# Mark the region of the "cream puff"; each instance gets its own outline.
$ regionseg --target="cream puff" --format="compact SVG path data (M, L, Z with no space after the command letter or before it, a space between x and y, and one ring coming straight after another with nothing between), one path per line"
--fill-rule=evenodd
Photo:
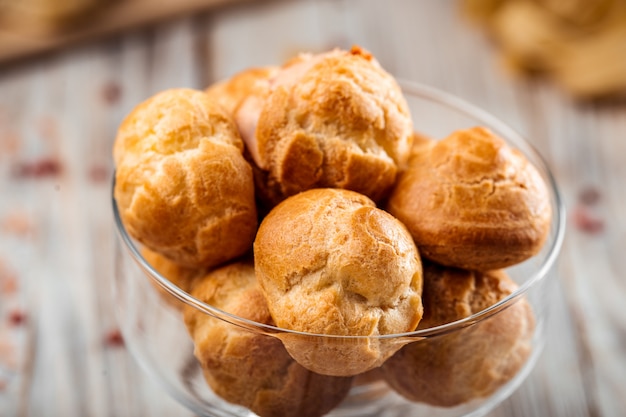
M290 354L304 366L316 372L332 375L354 375L379 366L399 345L388 346L377 336L413 331L421 318L422 267L418 251L410 235L404 226L387 212L377 208L372 200L359 193L338 189L313 189L288 198L273 209L261 223L254 244L255 269L272 317L279 327L309 334L344 336L370 336L348 340L291 334L285 335L283 340Z
M531 307L523 297L511 303L509 307L463 329L432 337L427 337L407 345L386 361L382 368L385 379L394 390L411 401L424 402L432 405L449 407L458 405L474 399L487 397L511 380L520 370L530 355L535 322ZM423 300L424 304L424 316L417 329L426 329L466 318L495 304L515 291L518 287L503 271L475 272L425 263Z
M194 341L195 348L194 352L202 368L207 383L215 393L227 401L244 406L261 417L315 417L324 415L336 406L347 394L351 386L352 378L319 375L304 368L291 358L279 339L262 333L258 330L248 330L208 315L188 305L184 313L185 324ZM202 301L236 316L263 324L273 324L266 301L258 285L252 263L236 262L212 271L202 278L192 291L192 295Z
M488 270L502 268L519 263L538 253L546 240L551 223L551 207L547 186L535 167L522 154L486 128L477 127L456 131L442 140L414 148L408 169L399 177L386 206L387 210L404 223L410 231L423 256L443 265L475 270Z
M351 51L335 50L317 55L302 54L282 66L270 80L270 88L264 100L258 100L258 94L240 104L236 119L246 121L241 133L257 166L267 172L268 187L274 194L283 198L308 189L325 187L349 189L362 193L377 201L386 195L395 181L397 172L407 161L412 139L412 121L406 101L395 79L381 67L371 54L355 46Z
M191 268L212 267L241 255L250 249L258 224L257 219L252 171L242 154L243 144L232 118L204 92L188 89L173 89L159 93L137 106L123 121L118 131L113 150L116 172L114 194L121 218L129 234L150 249L163 255L180 265Z

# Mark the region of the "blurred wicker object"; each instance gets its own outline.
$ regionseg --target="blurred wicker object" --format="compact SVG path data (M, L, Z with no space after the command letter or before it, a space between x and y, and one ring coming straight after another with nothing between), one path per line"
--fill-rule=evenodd
M485 28L499 46L502 58L509 68L523 74L535 73L546 74L575 97L584 99L626 96L626 0L462 0L464 13Z
M79 43L121 33L121 32L196 13L204 12L221 5L252 0L74 0L0 0L0 64L12 60L16 60L44 52L55 50Z
M96 11L101 7L115 0L22 0L18 1L0 0L0 22L4 29L32 35L43 35L65 30L79 24L88 16Z

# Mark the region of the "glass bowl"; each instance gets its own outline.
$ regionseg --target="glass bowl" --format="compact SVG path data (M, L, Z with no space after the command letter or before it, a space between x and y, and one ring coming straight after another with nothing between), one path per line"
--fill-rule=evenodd
M314 374L295 380L299 386L284 390L283 411L263 411L267 415L318 415L324 413L331 416L483 416L511 394L524 380L536 362L542 350L545 338L547 316L555 286L550 276L564 236L564 210L554 179L542 158L520 135L491 115L455 97L426 86L405 82L400 82L411 110L416 130L429 137L442 138L455 130L481 125L487 127L523 153L534 165L547 184L553 216L548 239L539 254L505 271L520 286L515 292L488 308L461 320L435 327L404 334L369 337L346 337L305 334L261 324L224 312L193 297L162 276L142 257L140 245L126 233L113 198L113 211L119 239L115 252L114 294L120 328L128 348L143 370L162 385L174 398L198 415L207 416L254 416L253 412L242 406L227 402L211 390L204 379L203 372L194 355L194 345L186 329L182 312L183 308L219 321L225 329L245 334L272 348L254 358L247 358L257 369L247 369L234 384L253 384L251 374L261 370L275 358L274 348L282 349L283 343L296 359L301 351L319 352L326 362L325 369L333 369L333 361L348 361L362 350L378 352L384 360L406 345L417 346L425 356L444 349L452 356L464 353L463 341L484 337L499 320L505 320L520 304L528 304L534 316L534 327L530 327L523 355L513 349L498 359L498 365L507 376L475 398L466 398L461 401L438 401L438 393L456 392L467 385L467 375L457 369L457 363L439 358L444 383L433 395L422 400L407 400L388 385L379 368L353 378L349 383L334 384L333 379L320 383L326 387L324 396L319 393L319 382ZM463 362L481 358L481 352L465 352ZM493 336L486 345L498 345L497 336ZM332 396L335 389L344 391ZM308 360L316 359L309 352ZM339 352L335 357L327 352Z

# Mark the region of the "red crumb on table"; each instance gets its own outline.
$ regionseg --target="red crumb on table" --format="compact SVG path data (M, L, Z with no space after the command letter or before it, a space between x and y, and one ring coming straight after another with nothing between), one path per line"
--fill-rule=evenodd
M9 311L8 320L10 325L15 326L19 326L25 324L27 320L27 316L26 313L20 310L14 310L10 312Z
M19 211L15 211L10 213L4 218L0 224L0 230L9 234L21 237L27 237L33 235L35 228L29 216L22 211Z
M597 187L589 186L580 190L578 197L579 202L582 204L591 206L597 204L601 198L601 194Z
M13 275L9 275L7 276L1 277L0 284L0 294L13 294L17 292L18 287L18 283L17 278Z
M124 346L124 340L122 335L119 329L111 329L105 336L104 341L106 346L113 347L120 347Z
M601 232L604 230L605 224L604 220L600 217L596 215L588 208L584 206L580 205L573 210L572 217L573 222L576 228L586 233L592 234L596 234Z
M7 387L7 381L6 381L2 379L0 379L0 391L2 391L6 389Z
M15 346L8 339L8 335L0 333L0 365L6 368L11 369L16 369L17 365L16 354L16 350Z
M12 294L16 292L18 288L18 282L16 274L6 263L1 257L0 260L0 294Z
M115 104L121 99L122 89L120 85L114 82L109 82L103 85L101 92L102 92L102 97L105 102L110 105Z
M2 155L13 155L19 150L20 146L20 136L15 132L9 132L5 133L0 136L0 150L2 151Z
M89 170L88 175L90 180L95 183L106 183L109 178L109 170L106 166L102 165L93 165Z
M15 176L19 178L34 178L57 177L62 171L62 165L57 159L48 157L47 158L43 158L33 161L19 163L15 170Z
M55 118L48 116L43 116L38 120L36 125L39 135L44 139L49 141L54 142L58 141L59 137L59 133L58 124Z

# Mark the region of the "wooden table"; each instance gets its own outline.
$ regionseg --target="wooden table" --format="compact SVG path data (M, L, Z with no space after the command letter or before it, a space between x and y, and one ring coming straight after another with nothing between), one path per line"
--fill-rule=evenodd
M567 236L558 264L558 291L549 325L549 340L538 364L521 388L489 415L494 416L626 416L626 276L626 107L622 104L577 104L549 83L510 78L496 62L494 50L482 33L461 18L455 1L312 0L308 1L264 1L230 6L134 32L0 68L0 416L190 416L139 370L118 336L110 289L113 272L114 231L110 206L111 145L119 122L130 109L148 96L169 87L202 87L251 65L277 64L300 50L320 51L335 46L348 47L356 42L372 51L386 69L400 78L425 83L457 95L489 111L526 135L546 158L559 183L569 215Z

